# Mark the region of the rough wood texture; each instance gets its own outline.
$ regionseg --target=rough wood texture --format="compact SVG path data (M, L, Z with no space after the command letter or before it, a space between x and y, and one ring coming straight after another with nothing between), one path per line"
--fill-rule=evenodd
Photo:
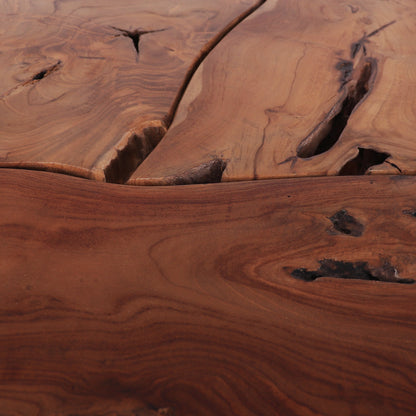
M195 75L179 107L175 121L163 141L133 175L129 184L164 184L202 182L206 179L207 166L220 159L224 162L222 181L280 177L371 173L416 174L416 148L414 142L416 78L415 71L416 39L416 3L412 0L401 1L359 0L352 3L344 0L269 0L227 36L208 57ZM213 178L221 180L221 173Z
M137 165L155 145L165 132L164 119L168 117L189 69L212 46L210 42L222 33L225 27L257 3L253 0L213 0L207 1L183 0L173 2L169 0L140 1L80 0L14 1L0 0L0 30L2 41L0 57L1 72L0 87L0 166L21 167L64 172L79 176L116 181L131 173Z
M48 173L2 169L0 173L0 403L1 415L134 415L137 408L172 410L176 416L287 415L414 415L416 404L416 284L398 284L416 276L414 241L416 237L416 178L403 176L389 177L310 178L180 187L129 187L95 182ZM391 280L397 283L350 280L352 270L362 279ZM328 273L344 279L325 277Z

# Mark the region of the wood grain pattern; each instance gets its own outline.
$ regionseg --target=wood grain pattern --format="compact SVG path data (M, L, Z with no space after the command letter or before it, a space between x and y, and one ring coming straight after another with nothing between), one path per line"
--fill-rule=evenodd
M199 181L194 173L216 159L222 159L226 165L222 181L285 177L347 174L342 168L351 161L347 171L354 174L369 173L414 174L416 153L413 128L416 123L414 100L416 85L414 58L416 52L415 3L410 0L359 0L354 2L334 0L309 1L305 0L269 0L227 36L205 61L195 75L181 103L174 123L162 142L129 179L131 184L167 184Z
M166 128L164 121L171 111L184 79L195 61L212 46L210 42L231 22L256 4L255 0L204 1L184 0L172 2L168 0L144 1L77 0L15 1L1 0L0 5L0 32L2 40L0 59L2 74L0 81L0 167L20 167L64 172L79 176L103 180L118 180L127 171L131 172L163 136Z
M293 277L293 270L317 270L321 259L348 262L366 262L376 277L388 262L403 280L416 277L415 247L416 229L416 178L406 176L380 177L310 178L174 187L132 187L93 182L50 173L1 169L0 174L0 415L135 415L137 409L173 411L175 415L413 415L416 407L416 310L416 285L320 277L310 283Z

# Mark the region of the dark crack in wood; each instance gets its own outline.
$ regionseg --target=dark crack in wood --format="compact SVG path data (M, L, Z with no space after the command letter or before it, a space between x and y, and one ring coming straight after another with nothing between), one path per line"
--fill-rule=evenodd
M153 30L139 30L141 29L129 30L123 29L112 26L110 27L120 32L121 33L115 36L122 36L130 38L133 44L137 57L139 56L140 50L140 42L141 36L148 34L153 33L159 32L167 30L166 28Z
M342 99L336 103L327 116L301 143L297 150L298 156L302 158L309 158L323 153L332 148L341 136L353 111L365 98L369 92L374 81L377 67L375 59L366 58L358 74L354 77L353 68L349 61L342 61L337 65L337 69L341 71L341 82L344 92Z
M319 261L320 266L318 270L314 271L310 271L305 268L299 268L292 271L292 277L308 282L314 281L319 278L326 277L345 279L352 279L387 282L394 283L410 284L414 283L414 279L408 279L400 278L399 274L396 268L386 259L383 260L381 266L377 267L373 267L369 266L368 262L362 261L355 262L339 261L332 259L324 259Z
M359 152L357 156L353 159L348 162L340 169L339 174L340 176L353 175L363 175L367 172L370 167L381 164L390 156L390 154L382 152L377 151L372 149L359 148Z
M15 86L1 95L0 100L11 95L17 93L27 86L36 83L45 78L62 67L62 61L58 60L55 64L49 66L40 71L35 74L29 79Z
M55 64L48 67L34 75L31 79L25 82L24 85L34 82L39 81L56 71L61 67L62 63L59 59L58 62Z

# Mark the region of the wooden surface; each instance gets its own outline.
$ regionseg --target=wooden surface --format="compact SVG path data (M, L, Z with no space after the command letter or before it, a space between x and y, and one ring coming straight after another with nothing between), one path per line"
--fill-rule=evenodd
M409 0L286 0L138 1L78 0L0 1L1 66L0 91L0 403L0 416L231 416L392 416L414 416L416 408L416 207L415 148L412 128L415 123L415 3ZM123 182L142 163L127 183L135 185L201 185L142 187L107 184L38 170L47 170L111 182Z
M397 282L415 278L416 178L405 176L313 178L170 187L132 187L100 183L51 173L0 169L0 341L0 415L136 415L144 408L154 413L171 411L177 416L190 415L414 415L416 404L416 285ZM326 277L329 269L337 277ZM353 280L351 276L375 280Z
M200 58L209 51L225 30L237 22L240 16L258 4L254 0L200 1L183 0L173 2L168 0L142 1L77 0L15 1L1 0L0 5L0 31L2 42L0 57L1 74L0 83L0 167L21 167L33 169L57 171L100 180L122 181L152 149L165 132L166 124L181 92L181 87Z
M354 2L334 0L269 0L233 30L206 59L193 78L180 105L172 127L158 147L138 168L130 180L130 184L167 184L201 182L197 174L214 160L222 160L226 166L222 175L222 181L284 177L371 173L414 174L416 154L413 127L416 123L414 99L416 91L415 55L416 49L416 3L411 0L358 0Z

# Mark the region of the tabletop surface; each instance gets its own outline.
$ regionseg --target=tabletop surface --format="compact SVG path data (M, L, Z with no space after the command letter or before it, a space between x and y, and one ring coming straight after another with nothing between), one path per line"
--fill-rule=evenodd
M416 407L416 251L416 147L412 133L416 120L415 24L416 4L410 0L286 0L168 1L0 0L1 64L0 103L0 415L226 416L231 415L333 416L414 415Z

